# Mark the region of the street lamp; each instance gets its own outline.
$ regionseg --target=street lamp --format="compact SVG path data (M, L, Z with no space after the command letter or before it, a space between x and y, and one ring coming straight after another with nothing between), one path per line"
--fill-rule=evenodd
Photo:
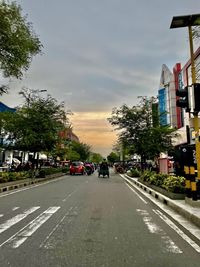
M194 56L193 45L192 30L192 26L196 26L200 25L200 14L193 14L191 15L179 16L173 17L170 28L172 29L173 28L188 27L189 37L190 50L191 62L191 69L192 81L193 87L196 83L196 76L195 67ZM199 133L198 116L198 112L194 111L194 116L193 121L195 132L195 146L196 152L197 172L197 176L200 183L200 146ZM193 195L193 200L197 200L197 188L196 184L194 167L188 167L185 169L189 177L191 174L191 181L189 180L186 181L186 188L190 187Z

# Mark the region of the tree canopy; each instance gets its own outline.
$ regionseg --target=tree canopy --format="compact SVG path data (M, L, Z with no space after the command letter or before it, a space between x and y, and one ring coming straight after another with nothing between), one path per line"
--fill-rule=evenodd
M102 155L98 153L92 152L90 156L90 161L95 163L99 163L103 160L103 156Z
M119 161L120 159L119 155L117 153L113 152L111 152L107 157L108 162L110 163L114 163L115 161Z
M174 130L167 126L163 126L153 123L153 116L156 116L152 112L152 100L143 99L138 106L134 106L130 107L124 104L119 108L114 108L111 116L108 120L115 128L115 130L119 130L119 140L125 147L129 147L133 152L141 156L142 161L146 161L146 159L152 159L158 156L162 152L166 152L172 147L171 140Z
M58 104L56 99L55 99L50 96L43 98L39 97L36 93L33 98L25 99L25 104L21 107L18 108L16 112L12 113L1 113L1 116L3 124L4 133L8 141L8 145L16 149L20 149L24 151L37 152L45 151L50 151L56 146L59 137L58 132L64 128L67 118L64 109L64 103Z
M23 16L21 7L14 2L8 3L5 1L0 0L0 68L4 77L10 77L21 78L24 70L25 72L29 67L33 57L37 54L41 52L42 45L37 35L34 33L32 25L30 22L27 22L27 16ZM0 93L5 92L6 88L2 86Z
M75 157L74 161L75 160L78 160L85 161L89 159L90 153L90 146L86 144L81 142L71 141L69 144L69 154L70 152L69 157L71 160L73 155L73 157ZM78 155L78 159L77 157ZM70 157L71 155L71 158Z

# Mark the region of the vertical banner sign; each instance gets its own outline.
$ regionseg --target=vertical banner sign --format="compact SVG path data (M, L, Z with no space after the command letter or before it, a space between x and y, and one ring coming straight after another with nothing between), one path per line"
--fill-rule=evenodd
M163 88L158 91L159 105L160 122L160 126L161 125L163 126L168 125L167 116L167 112L166 97L166 88Z

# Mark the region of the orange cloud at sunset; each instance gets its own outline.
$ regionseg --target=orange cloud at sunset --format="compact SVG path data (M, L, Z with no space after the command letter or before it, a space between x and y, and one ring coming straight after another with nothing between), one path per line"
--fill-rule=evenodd
M99 153L104 156L107 156L112 150L113 145L116 141L116 134L113 130L113 127L108 123L107 119L110 115L110 113L102 112L78 112L73 115L72 114L71 120L73 128L74 133L79 137L80 141L89 145L92 147L91 151Z

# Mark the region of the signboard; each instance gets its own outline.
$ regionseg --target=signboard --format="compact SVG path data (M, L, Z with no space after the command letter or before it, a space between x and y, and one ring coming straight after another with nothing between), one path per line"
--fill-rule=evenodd
M162 126L168 125L167 114L167 109L166 102L167 104L166 97L166 88L161 88L163 89L159 89L158 93L159 103L159 107L160 121L160 125L164 125Z
M197 163L196 160L196 154L195 145L185 145L180 148L181 152L181 160L183 164L183 165L188 166L195 166L195 168Z

